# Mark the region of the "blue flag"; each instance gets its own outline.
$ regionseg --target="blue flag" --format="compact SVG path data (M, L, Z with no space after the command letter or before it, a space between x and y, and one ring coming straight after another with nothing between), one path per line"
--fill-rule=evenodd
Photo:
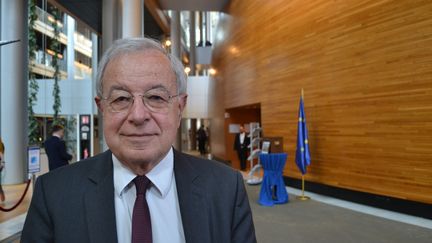
M298 125L297 140L296 158L295 159L297 165L299 169L303 175L306 174L306 167L310 164L311 160L309 149L308 139L308 135L305 118L304 106L303 101L303 97L300 98Z

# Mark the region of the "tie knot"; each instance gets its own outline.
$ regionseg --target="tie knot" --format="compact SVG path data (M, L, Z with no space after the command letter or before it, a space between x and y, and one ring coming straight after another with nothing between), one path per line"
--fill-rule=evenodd
M133 181L136 187L137 195L140 194L145 194L150 184L150 180L145 176L136 176Z

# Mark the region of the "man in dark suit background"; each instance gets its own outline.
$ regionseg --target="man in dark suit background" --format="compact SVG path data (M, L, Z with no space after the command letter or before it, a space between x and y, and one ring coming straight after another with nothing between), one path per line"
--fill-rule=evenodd
M55 169L69 164L69 160L71 160L73 156L68 153L67 152L65 141L63 140L64 134L64 127L61 125L54 125L52 128L52 136L45 141L44 144L45 150L48 157L49 167L50 171Z
M245 131L244 125L240 125L240 131L235 137L234 146L234 150L236 150L240 163L240 167L242 171L246 170L246 163L247 157L248 147L250 143L250 139L247 135Z
M207 137L208 139L207 133L205 129L204 125L201 125L197 132L197 136L198 144L200 155L205 155L206 151L206 147Z
M243 243L256 242L252 215L241 174L221 163L190 156L177 151L172 147L187 99L186 77L182 63L163 48L161 44L146 38L128 38L117 41L109 48L100 61L97 77L98 96L94 99L103 115L104 134L109 150L99 155L66 167L60 168L38 178L23 230L21 242L25 243L30 242L136 242L134 238L144 236L152 243L179 242L197 243L218 242L234 242ZM140 214L135 214L135 208L144 208ZM143 178L145 183L137 182Z

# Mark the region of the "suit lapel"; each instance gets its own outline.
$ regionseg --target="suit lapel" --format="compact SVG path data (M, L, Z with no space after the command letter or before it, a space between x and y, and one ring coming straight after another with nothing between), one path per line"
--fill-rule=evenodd
M174 170L177 188L178 197L185 237L186 242L190 243L211 242L210 235L211 235L209 226L208 209L206 206L204 189L200 185L199 180L200 180L198 172L193 168L188 160L178 152L174 150Z
M94 169L89 176L91 186L85 196L85 205L88 229L90 242L98 243L107 242L117 242L116 223L115 215L114 196L113 173L111 152L104 152L98 161L87 162L90 163L95 163Z

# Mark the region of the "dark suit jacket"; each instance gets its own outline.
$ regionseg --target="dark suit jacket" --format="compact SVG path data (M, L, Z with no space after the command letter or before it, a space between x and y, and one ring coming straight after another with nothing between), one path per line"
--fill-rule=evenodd
M30 242L85 242L102 243L117 242L114 199L113 170L111 152L107 151L99 155L66 167L63 167L42 176L37 179L32 200L22 233L21 242L25 243ZM241 243L256 242L251 212L242 177L239 173L220 163L208 160L204 160L174 151L174 170L178 194L179 203L186 242L191 243L204 243L211 242L220 243L237 242Z
M53 170L59 167L66 165L68 165L68 161L72 159L72 155L68 154L66 150L66 147L65 142L58 137L54 136L52 136L44 142L44 145L46 153L48 157L49 165L49 170Z
M247 133L246 135L245 133L245 137L243 143L240 143L240 133L237 133L235 137L234 145L234 149L238 151L239 152L241 151L246 152L248 148L247 147L250 143L250 138Z

